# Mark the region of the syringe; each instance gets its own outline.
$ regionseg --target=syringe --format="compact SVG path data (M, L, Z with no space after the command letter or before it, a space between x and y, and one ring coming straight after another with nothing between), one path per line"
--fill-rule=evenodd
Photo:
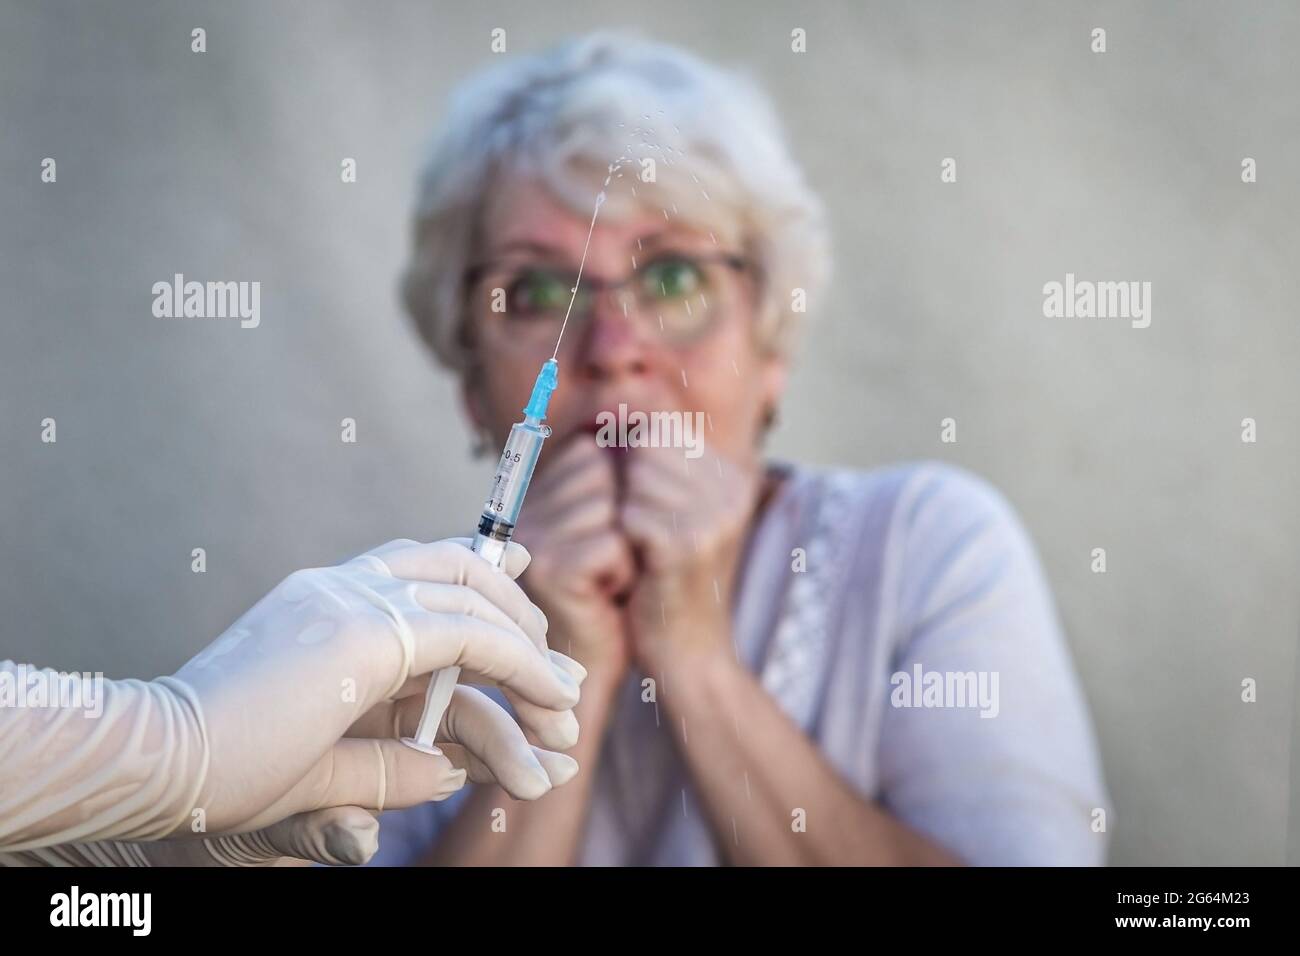
M550 398L557 385L558 364L553 356L543 364L524 412L524 420L513 425L495 474L471 549L500 569L520 512L524 498L544 441L551 433L551 428L543 423ZM425 752L437 752L434 738L460 675L460 666L443 668L432 676L427 690L424 710L414 738L402 738L402 743Z
M480 518L472 549L500 569L544 440L551 434L551 429L543 423L550 398L557 385L558 373L557 357L581 280L597 216L607 196L602 188L597 196L588 234L567 310L551 357L543 364L524 412L525 420L513 425L494 478L492 487ZM434 738L461 674L459 665L439 670L429 681L424 709L414 738L402 737L402 742L420 751L438 753ZM617 165L612 165L604 183L607 187Z

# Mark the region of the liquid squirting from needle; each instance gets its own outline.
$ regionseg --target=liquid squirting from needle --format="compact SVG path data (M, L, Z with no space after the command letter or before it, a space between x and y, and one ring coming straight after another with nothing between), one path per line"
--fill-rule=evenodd
M551 358L542 365L528 403L523 410L524 420L513 425L494 476L492 486L481 514L471 549L489 561L499 570L519 516L523 501L544 441L552 432L544 422L548 403L558 381L558 350L575 300L597 215L606 197L603 188L598 195L571 299ZM414 737L402 737L403 744L426 753L440 754L434 739L458 681L461 667L452 665L437 672L430 678L423 712Z

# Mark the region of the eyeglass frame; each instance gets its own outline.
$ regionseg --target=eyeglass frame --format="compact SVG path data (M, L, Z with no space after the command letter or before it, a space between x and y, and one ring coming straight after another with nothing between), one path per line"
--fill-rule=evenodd
M763 270L753 259L739 253L719 251L705 254L669 253L651 257L647 266L663 259L678 259L698 263L719 262L737 272L750 274L760 285L763 278ZM580 322L590 317L589 313L602 293L623 290L637 278L638 269L633 269L629 275L620 280L579 278L576 268L572 273L575 284L580 283L591 292L590 301L592 305L577 316ZM490 260L484 260L467 267L462 274L462 295L467 297L490 269L508 260L506 256ZM547 267L532 263L534 268L547 269L563 277L568 272L568 267Z

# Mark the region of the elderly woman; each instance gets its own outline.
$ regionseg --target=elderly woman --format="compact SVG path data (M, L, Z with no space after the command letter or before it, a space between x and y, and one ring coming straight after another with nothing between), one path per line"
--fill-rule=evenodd
M533 555L521 584L549 617L549 644L585 665L575 781L530 805L486 786L381 819L379 864L1094 864L1104 860L1107 799L1085 705L1040 565L1016 516L996 490L961 469L927 461L852 473L763 461L762 444L785 388L792 332L807 303L817 303L829 269L825 215L789 153L771 107L751 82L668 46L602 32L473 77L457 93L423 178L404 297L426 342L461 378L466 409L485 449L501 447L567 317L549 420L552 428L515 536ZM607 447L597 426L629 411L703 413L703 448Z

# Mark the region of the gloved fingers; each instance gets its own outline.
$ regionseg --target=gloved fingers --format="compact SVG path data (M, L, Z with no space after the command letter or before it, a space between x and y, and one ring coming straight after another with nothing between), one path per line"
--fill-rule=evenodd
M357 806L337 806L294 815L260 831L262 837L279 855L332 865L360 865L369 861L379 849L379 822L373 814Z
M561 663L557 663L518 633L469 616L437 613L416 606L407 610L404 616L414 638L414 654L409 674L419 675L456 665L503 686L508 686L523 698L541 706L556 709L570 709L577 703L580 693L578 682Z
M392 699L382 701L374 705L349 726L343 737L348 738L396 739L415 736L426 702L426 686L433 675L424 675L421 679L425 686L408 694L400 692ZM408 681L402 691L412 686L412 681Z
M411 674L398 688L391 696L390 700L394 701L415 696L423 696L427 691L427 685L434 676L434 672L419 674Z
M493 778L515 799L536 800L552 788L551 780L516 721L499 705L481 692L471 687L457 685L436 739L460 744L470 751L488 768Z
M502 690L511 707L520 726L544 747L558 751L569 750L577 744L580 732L579 723L572 709L557 709L539 706L523 698L506 685ZM580 684L587 675L586 669L577 661L558 652L547 650L547 655L555 665L562 668ZM480 685L489 684L486 679L472 672L462 671L461 682L465 684Z
M531 556L527 549L520 543L512 541L508 543L502 563L501 570L513 580L518 578L526 569L531 561ZM454 537L445 539L468 549L472 548L473 539L469 537Z
M429 754L410 748L395 739L345 739L338 741L286 796L272 807L268 819L273 820L299 810L351 805L379 811L412 806L420 803L445 800L464 786L466 773L453 766L445 756Z
M265 865L285 857L333 865L360 865L368 862L378 849L379 822L373 814L357 806L337 806L295 814L252 833L211 836L204 841L208 859L217 865L238 866Z
M507 688L504 693L512 708L519 725L529 732L543 747L557 751L569 750L577 744L580 732L579 724L572 710L558 711L540 707L520 698Z
M413 539L403 538L390 541L355 556L343 564L357 564L365 566L378 573L390 578L396 577L385 559L387 555L414 547L418 547L420 543Z
M433 677L431 673L410 675L392 696L392 701L418 695L422 696L426 693L428 684ZM548 648L545 652L547 657L556 665L563 669L580 685L586 679L587 671L583 665L573 658ZM463 667L459 683L481 686L497 686L497 681L474 671Z
M587 669L577 660L562 653L548 648L542 648L545 655L553 665L566 673L580 686L587 676ZM507 686L500 681L491 677L468 668L462 668L461 677L459 683L481 686Z
M546 653L547 657L556 665L564 670L580 685L586 678L589 672L579 661L558 651L547 648Z
M426 582L410 582L410 594L419 605L430 611L437 613L470 616L518 634L538 646L538 635L525 632L518 623L479 592L467 587L449 584ZM545 631L540 634L541 648L545 647Z
M402 538L390 541L364 552L356 557L372 556L377 557L382 561L385 555L397 551L405 550L414 546L418 546L419 542L408 538Z
M549 778L552 788L559 787L570 781L579 771L579 762L566 754L549 751L537 746L532 746L533 753ZM462 745L451 743L440 743L439 747L453 764L466 770L470 781L476 783L498 783L490 767Z
M412 695L403 698L382 701L373 706L351 724L343 735L344 739L399 739L403 736L413 736L425 702L424 695ZM415 716L413 721L403 719L402 714L409 708L415 708ZM404 732L402 728L404 724L409 724L408 729Z
M414 734L425 705L427 688L433 674L425 674L409 678L391 699L377 703L351 725L343 736L351 738L398 738ZM544 746L556 750L567 750L576 745L580 730L576 717L571 709L556 710L536 705L521 697L508 688L503 688L505 693L522 727ZM558 652L547 650L547 656L558 666L564 669L580 684L587 674L586 669L578 662ZM462 670L460 683L492 686L495 682L473 671Z
M382 702L374 706L350 726L344 736L350 738L384 738L397 739L414 736L425 705L424 695L411 695L404 698ZM557 751L570 749L577 744L579 736L579 724L572 710L553 710L535 705L517 696L507 689L505 693L515 713L518 724L544 747Z
M539 619L539 626L525 628L521 622L495 605L479 592L470 588L447 584L424 583L420 585L420 602L433 611L446 610L444 606L430 606L427 601L435 601L440 605L450 601L463 602L474 611L464 611L498 624L503 619L524 632L539 650L546 650L546 636L551 624L539 606L531 604L533 617ZM518 571L510 579L517 578L532 559L532 555L525 551L523 545L517 545L512 541L507 546L504 560L514 563ZM447 540L466 549L473 543L470 537L452 537ZM485 617L485 608L494 611L493 618ZM473 603L465 598L465 594L479 599ZM439 590L433 592L427 591L434 588Z
M478 592L503 611L535 641L544 641L547 625L544 615L531 602L509 574L500 573L491 563L455 541L444 540L423 544L417 544L383 551L382 560L393 576L400 579L466 586Z

